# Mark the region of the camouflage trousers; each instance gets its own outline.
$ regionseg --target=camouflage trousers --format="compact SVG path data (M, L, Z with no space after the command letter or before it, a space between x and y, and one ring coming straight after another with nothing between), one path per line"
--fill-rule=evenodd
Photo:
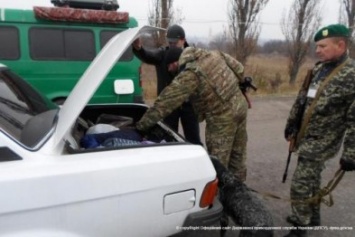
M292 178L290 195L292 200L304 200L309 198L313 196L319 192L321 184L321 173L324 168L324 161L320 161L308 160L299 156L297 166ZM292 215L298 225L306 226L310 224L312 217L320 216L320 205L318 205L307 203L295 203L291 205L292 211Z
M225 114L218 116L214 116L206 119L206 144L209 154L213 155L227 168L237 177L241 180L245 182L247 169L245 164L246 160L247 133L246 129L247 111L246 107L241 114L240 112L237 116L232 114Z

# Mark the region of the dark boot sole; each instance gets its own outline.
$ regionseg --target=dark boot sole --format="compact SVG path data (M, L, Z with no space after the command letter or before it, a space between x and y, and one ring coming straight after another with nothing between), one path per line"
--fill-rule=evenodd
M298 224L294 217L290 216L287 216L286 221L291 224L297 226L295 225L299 225L299 222ZM311 218L311 221L309 225L307 226L319 226L321 225L320 221L312 220Z

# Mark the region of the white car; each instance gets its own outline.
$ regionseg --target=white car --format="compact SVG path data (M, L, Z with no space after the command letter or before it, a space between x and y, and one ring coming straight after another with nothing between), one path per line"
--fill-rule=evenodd
M110 69L126 49L140 34L150 32L158 29L146 26L124 31L113 38L102 50L89 67L62 106L58 107L42 96L24 81L13 73L4 64L0 66L0 237L40 236L53 237L59 236L72 237L95 236L99 237L168 236L181 232L184 226L210 225L216 223L222 213L222 207L216 197L217 184L216 173L207 153L202 146L194 145L188 143L162 123L153 128L147 136L152 140L165 142L131 144L114 147L102 146L84 149L79 142L89 127L98 122L102 126L121 119L126 120L134 127L134 123L143 115L148 107L140 104L125 104L87 105L87 103ZM130 87L129 83L123 87Z

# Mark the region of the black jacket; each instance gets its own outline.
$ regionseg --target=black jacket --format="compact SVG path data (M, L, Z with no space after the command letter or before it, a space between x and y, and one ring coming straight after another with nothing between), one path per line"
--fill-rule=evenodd
M157 90L158 96L164 88L168 85L170 84L174 77L174 76L169 73L167 69L167 65L165 61L166 52L170 48L166 47L162 47L155 49L146 49L142 47L140 48L142 49L137 50L133 48L133 52L139 59L145 63L156 66L157 80Z

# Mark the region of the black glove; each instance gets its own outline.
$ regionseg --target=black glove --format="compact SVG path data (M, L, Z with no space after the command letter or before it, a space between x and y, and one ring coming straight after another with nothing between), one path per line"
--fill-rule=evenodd
M353 160L345 159L341 158L340 161L340 165L342 170L347 171L354 171L355 169L355 161Z
M131 129L133 130L143 138L145 137L146 133L146 131L139 130L137 127L132 127Z
M244 81L241 83L239 83L240 90L244 93L248 91L249 88L252 88L255 92L257 89L252 83L252 79L253 81L252 77L244 77Z

